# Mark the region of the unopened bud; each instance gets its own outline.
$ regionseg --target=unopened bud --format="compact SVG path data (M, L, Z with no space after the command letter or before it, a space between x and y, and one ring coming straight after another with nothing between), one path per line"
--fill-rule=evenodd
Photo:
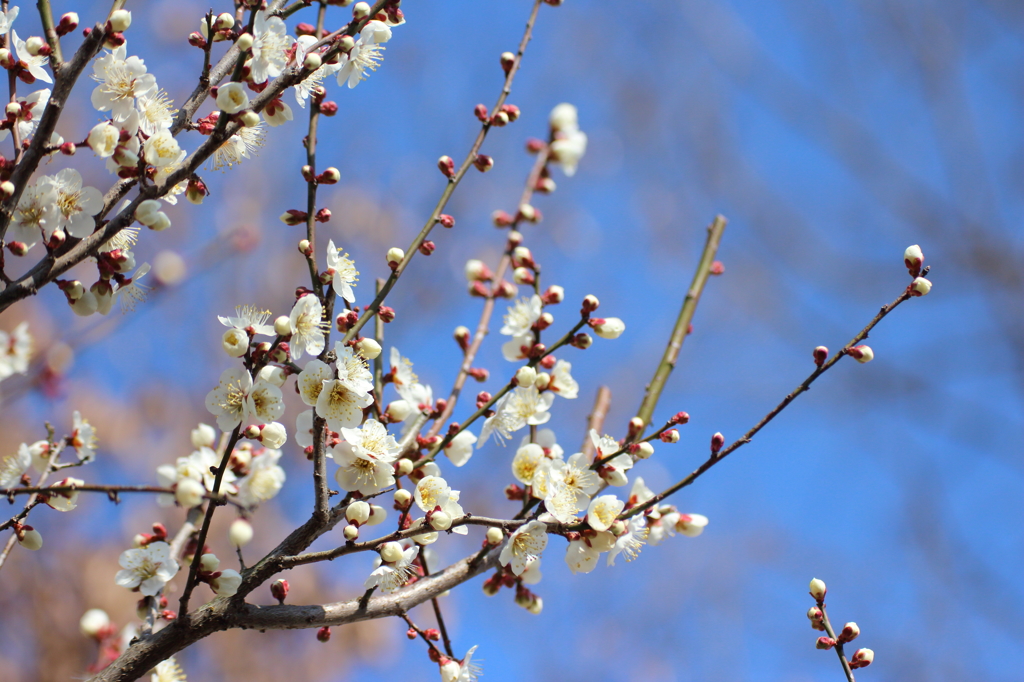
M394 502L398 509L403 510L408 507L412 498L412 494L406 489L397 489L394 494ZM409 461L406 458L404 461Z
M7 199L13 195L15 191L15 187L13 183L9 181L5 181L0 184L0 195L3 199Z
M19 544L29 550L39 550L43 545L43 540L41 534L31 526L23 525L17 535Z
M637 459L646 459L654 454L654 448L649 442L643 441L645 442L638 443L636 452L632 453Z
M674 429L670 429L663 432L659 437L661 441L666 443L673 444L678 442L680 438L678 430Z
M920 273L924 258L923 253L919 245L912 245L905 250L904 257L905 264L912 276L917 277Z
M404 421L413 411L413 406L405 400L400 399L389 403L385 411L389 422L396 423Z
M711 440L711 453L717 454L721 449L724 444L725 440L723 434L719 433L715 433Z
M510 118L506 111L499 111L492 116L490 122L492 126L498 127L502 127L506 125L510 122Z
M454 331L453 335L458 344L463 351L467 350L471 341L471 332L466 326L458 326Z
M297 247L300 253L307 256L311 255L311 246L310 242L306 239L301 239L298 243Z
M860 634L860 630L856 623L852 622L848 622L844 627L837 639L839 644L844 644L857 638Z
M25 48L28 53L33 56L39 56L44 47L49 51L49 47L44 39L38 36L31 36L25 40Z
M308 52L303 61L303 68L310 71L316 71L322 64L322 59L318 53L314 52Z
M414 466L413 462L409 459L403 458L398 461L396 465L396 473L400 476L406 476L413 472Z
M821 346L817 346L813 351L813 356L815 365L820 367L824 364L828 356L828 351L827 347Z
M329 626L323 626L317 630L316 638L319 642L324 643L328 642L331 637L331 631Z
M515 63L515 54L511 52L505 52L500 55L500 63L502 69L507 75Z
M75 30L79 24L79 17L77 13L73 12L68 12L62 16L56 29L58 36L63 36Z
M131 13L126 10L120 9L111 13L108 19L108 25L111 31L118 33L120 33L128 29L132 21Z
M489 171L493 168L494 164L493 158L487 155L480 154L475 157L473 162L475 167L481 172L485 172Z
M249 345L249 338L246 333L238 329L229 329L224 334L222 338L222 346L225 352L231 357L237 358L243 356L247 352Z
M398 247L393 247L387 251L386 258L389 266L393 271L400 264L405 257L405 253L404 250Z
M516 267L513 272L513 280L516 284L525 285L532 285L535 281L535 275L531 270L525 267Z
M549 177L543 177L538 179L535 188L536 191L543 194L549 194L555 191L557 186L553 179Z
M276 334L283 337L291 335L291 322L289 316L282 315L275 319L274 324L274 330Z
M518 213L520 218L532 223L537 221L537 210L532 205L523 203L519 206Z
M822 610L815 606L810 608L806 614L809 620L813 622L823 620L823 615Z
M812 597L819 602L823 601L827 592L826 584L820 579L815 578L810 581L809 590Z
M533 386L537 376L537 372L533 367L527 366L523 366L518 369L515 375L517 385L526 388Z
M217 16L212 23L212 27L214 31L221 31L230 29L234 27L235 19L233 14L225 12Z
M17 118L21 111L21 105L16 102L9 102L5 107L5 113L8 118L11 119Z
M489 545L496 546L504 539L504 534L501 529L494 527L489 527L486 533L486 540Z
M583 313L589 313L595 311L600 306L599 300L594 295L588 295L583 299L582 308Z
M369 16L371 8L367 2L358 2L353 7L353 17L357 20L363 19Z
M847 353L859 362L863 364L871 361L874 357L873 349L866 345L859 345L848 349Z
M454 227L455 223L455 219L451 215L445 214L440 214L438 217L438 221L442 226L446 228L450 228Z
M380 549L380 555L383 561L389 563L394 563L400 560L404 554L401 545L396 542L387 542L382 545Z
M317 177L318 183L330 185L339 182L341 177L340 172L336 167L328 167Z
M344 538L348 541L353 541L359 537L359 528L355 525L350 524L345 526L343 530L343 534Z
M110 624L110 619L107 613L101 609L94 608L86 611L82 616L79 623L80 632L85 636L90 638L99 639L101 635L106 632Z
M860 668L868 666L873 662L874 654L873 650L865 648L856 650L850 662L850 668Z
M508 227L514 223L514 218L504 210L497 210L492 213L492 222L497 227Z
M580 332L575 335L571 343L574 347L585 350L591 346L593 342L592 338L588 333Z
M380 344L375 340L371 338L363 338L355 344L355 349L357 353L368 360L376 359L382 351Z
M476 259L471 259L466 262L464 270L467 281L472 282L478 281L482 282L489 281L494 277L487 265L480 260Z
M596 318L589 321L590 325L598 336L605 339L616 339L624 332L625 328L624 322L621 319L612 317L613 318Z
M273 597L278 600L279 603L283 603L290 589L288 581L284 579L278 579L271 584L270 589Z
M369 519L370 513L370 504L364 501L358 500L349 504L345 512L346 519L358 525L362 525Z
M439 158L437 163L438 167L445 176L449 178L453 178L455 174L455 168L453 159L446 155L444 155Z
M252 48L254 41L253 35L249 33L242 33L237 40L236 44L241 52L248 52Z
M240 548L246 545L252 540L254 533L252 526L248 521L242 518L237 518L231 525L229 529L229 540L232 546Z
M243 126L250 128L258 126L261 120L259 114L251 110L246 110L240 114L239 119Z
M828 650L833 648L836 644L836 640L829 637L824 636L818 638L816 642L816 648L822 650Z
M430 523L431 527L438 531L448 530L451 526L452 522L451 516L445 512L441 511L435 511L430 516Z
M932 288L932 284L929 280L922 277L916 277L910 285L910 292L912 296L923 296L928 294Z
M563 287L557 285L553 285L548 287L548 288L541 296L543 302L548 305L561 303L564 299L564 291Z

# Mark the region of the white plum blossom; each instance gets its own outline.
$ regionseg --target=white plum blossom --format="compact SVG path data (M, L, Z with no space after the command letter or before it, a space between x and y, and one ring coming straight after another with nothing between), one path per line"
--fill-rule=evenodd
M166 464L159 466L156 470L158 482L161 487L172 487L186 477L202 483L206 490L212 491L215 481L215 475L212 470L219 466L219 459L215 451L203 445L186 457L179 457L174 464ZM233 486L237 476L230 467L225 469L221 484L221 492L235 493L237 489ZM156 499L161 506L169 506L174 505L174 495L161 495Z
M279 17L275 16L268 18L265 11L261 10L256 13L253 31L253 41L251 49L252 59L246 63L250 68L252 82L258 84L266 82L270 78L275 78L281 75L287 61L287 52L295 42L287 33L287 29L283 20Z
M16 124L18 129L20 140L24 141L33 135L38 126L40 118L50 98L51 89L43 89L34 92L25 97L19 97L18 101L21 106L21 110L18 115ZM5 141L11 132L3 128L0 132L0 141Z
M312 409L301 412L296 418L295 442L304 449L312 447L314 442L313 434L314 420L314 411ZM332 453L328 453L326 457L332 457Z
M15 50L20 61L24 62L28 68L29 73L36 79L48 83L53 83L52 78L42 67L49 63L49 58L45 55L32 55L28 50L26 46L26 41L21 40L16 31L11 29L11 42L16 49ZM9 22L13 22L12 18Z
M642 514L637 514L626 521L626 530L615 539L614 545L611 549L607 561L608 566L614 565L615 558L621 553L626 557L627 562L631 561L637 557L647 538L648 532L645 519Z
M147 163L159 169L172 165L176 165L183 161L186 155L185 150L181 149L176 139L170 130L164 129L154 134L145 141L144 148L144 158Z
M299 374L296 381L300 397L306 405L315 406L322 391L325 383L334 379L334 371L329 365L315 358L306 363L305 367Z
M108 122L104 122L93 127L90 131L87 137L87 144L94 153L101 158L110 158L114 153L118 146L120 138L120 129Z
M336 247L332 239L328 242L327 261L328 270L332 275L333 287L338 296L350 303L355 302L353 288L358 279L359 272L355 269L354 261L350 260L347 253L343 254L341 249Z
M49 240L57 226L61 216L58 208L56 187L51 179L44 176L25 189L12 216L7 236L7 242L21 242L30 248L44 238Z
M391 30L382 22L374 20L367 23L362 30L352 49L347 54L343 53L339 62L340 67L337 73L337 81L339 86L346 83L349 88L353 88L361 81L367 77L366 72L376 70L383 58L381 44L388 41L391 36Z
M166 91L158 90L151 94L139 96L136 101L136 107L139 114L139 126L141 131L148 136L153 136L162 130L166 130L171 127L174 115L178 113Z
M13 488L20 484L21 478L27 471L32 464L32 457L29 448L27 444L22 443L15 454L6 456L0 459L0 488Z
M237 132L226 140L213 154L208 162L207 167L215 171L239 165L243 159L248 159L264 144L265 128L262 122L255 126L240 128Z
M252 379L248 371L237 367L226 369L221 375L218 386L208 393L205 400L206 407L217 419L218 427L223 431L230 432L248 417L247 397L253 385Z
M588 507L586 519L591 528L596 531L606 531L616 519L619 513L623 510L625 503L614 495L609 494L599 496L592 499Z
M578 392L579 388L578 384L571 375L571 364L564 360L559 359L555 364L552 370L551 379L548 389L554 392L561 397L569 399L574 399L578 397Z
M505 440L510 439L512 433L528 425L542 425L550 419L549 409L555 397L551 392L541 393L533 386L527 388L518 387L505 395L495 405L495 414L484 421L477 447L481 447L493 433L497 441L503 445Z
M95 451L98 441L95 429L88 421L82 418L80 412L76 410L73 414L73 428L69 440L70 444L75 448L79 460L85 462L94 460L95 456Z
M151 267L148 263L144 263L128 278L124 282L120 284L114 293L114 297L119 301L123 313L134 310L137 304L145 301L147 297L148 287L139 283L138 280L144 277L150 271Z
M402 357L398 349L393 347L390 354L390 363L393 375L393 383L401 398L418 410L431 409L434 403L431 386L419 383L418 377L412 370L413 363L406 358Z
M250 100L244 84L239 82L229 82L219 87L216 96L216 103L219 109L224 113L229 115L238 113L249 106Z
M57 511L65 512L70 511L76 508L79 492L75 487L84 484L84 480L68 477L52 485L51 488L72 488L72 490L51 492L47 494L46 504Z
M92 104L95 109L102 112L110 111L115 121L124 121L134 110L135 98L154 95L158 89L155 77L147 72L147 68L142 59L136 56L126 57L127 46L124 44L108 52L94 62L94 73L92 78L100 84L93 90L91 98Z
M340 433L344 441L333 448L333 456L339 467L335 474L336 481L345 490L367 495L375 493L394 483L394 471L393 464L399 453L398 445L393 436L388 434L384 425L373 419L368 419L362 428L341 428Z
M403 586L411 576L413 571L412 562L418 554L419 548L413 545L402 551L400 558L393 562L385 562L379 556L376 560L379 564L364 583L364 589L368 590L379 585L382 592L387 593L395 592Z
M588 503L589 498L597 491L601 481L593 471L589 470L589 463L584 453L576 453L567 460L548 460L548 465L541 467L535 475L533 484L538 492L543 491L546 509L560 521L564 523L571 521Z
M517 337L530 334L533 326L539 319L543 311L542 299L536 294L529 298L523 298L508 308L508 312L504 317L504 324L500 330L501 334Z
M151 675L150 682L187 682L186 675L174 658L172 657L158 664Z
M324 78L337 72L341 67L341 63L330 64L324 63L302 81L294 86L296 100L300 107L305 107L306 100L309 98L311 90L319 86ZM308 35L298 36L297 43L295 63L302 65L310 47L319 41L316 37Z
M119 571L115 577L116 585L139 591L143 596L155 596L161 591L166 583L177 573L179 566L171 554L171 547L166 542L158 541L141 548L129 549L122 553L119 562L123 570Z
M292 358L297 360L307 353L313 356L319 355L325 348L325 335L329 329L329 323L323 320L323 308L317 297L313 295L304 295L297 300L290 314L291 341L290 346Z
M357 393L370 393L373 389L373 378L365 359L354 351L352 347L346 345L339 341L335 343L336 365L338 372L338 380L350 390Z
M551 142L550 147L551 158L558 163L565 175L570 177L575 174L580 159L584 156L587 146L587 135L581 131L575 130L556 134L556 139Z
M58 228L62 229L70 236L83 239L93 233L95 226L94 216L103 208L103 194L95 187L83 187L81 174L73 168L65 168L51 178L57 194L57 206L59 213L56 224Z
M460 492L451 489L443 478L436 476L426 476L417 483L414 495L415 502L422 511L430 513L438 510L446 514L452 520L463 517L465 513L459 502ZM465 525L451 528L453 533L465 535L469 532Z
M684 514L680 513L679 518L675 525L675 529L679 532L689 537L695 537L699 536L707 525L709 520L706 516L699 514Z
M547 526L543 521L533 520L514 531L501 551L499 558L501 565L508 567L516 576L520 576L525 571L527 563L540 557L547 544Z
M519 448L516 453L511 464L513 475L517 480L526 485L532 485L534 477L545 457L543 448L539 444L531 443L527 443Z
M285 472L277 463L281 456L281 451L274 449L267 448L253 457L249 465L249 472L237 481L237 501L245 507L252 507L273 498L281 489L285 481Z
M9 333L0 330L0 381L14 374L23 374L27 372L32 351L33 343L32 337L28 330L28 322L22 321Z
M0 11L0 34L6 34L11 28L20 11L19 6L14 6L9 8L6 12Z
M569 543L565 557L565 561L572 573L589 573L595 568L600 557L600 552L594 548L584 540L574 540Z
M275 336L273 325L265 324L271 314L270 310L264 310L252 305L244 305L235 307L235 317L218 316L218 320L226 327L242 330L252 334Z
M444 452L453 465L457 467L463 466L472 456L477 439L476 435L466 429L455 436L444 448Z
M440 667L440 671L442 682L475 682L482 673L481 666L477 663L472 662L472 657L478 646L473 646L468 650L464 659L460 662L450 659Z
M315 408L317 414L325 419L329 428L334 431L358 426L362 420L362 410L373 403L373 397L367 392L357 392L350 389L346 381L339 379L333 379L325 382L317 400Z

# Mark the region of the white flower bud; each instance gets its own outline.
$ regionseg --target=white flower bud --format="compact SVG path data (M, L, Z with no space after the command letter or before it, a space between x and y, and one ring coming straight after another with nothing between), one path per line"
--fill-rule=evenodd
M486 540L490 545L495 546L499 544L504 538L504 534L500 528L494 527L489 527L486 533Z
M262 367L257 377L279 387L283 386L287 379L287 376L284 370L280 367L269 365Z
M346 519L359 525L365 524L369 518L371 509L369 503L359 500L349 504L346 510Z
M532 386L536 387L539 390L543 390L547 389L550 384L551 379L551 375L545 372L538 372Z
M230 29L234 27L235 19L233 14L225 12L216 17L213 22L213 31L220 31ZM205 25L205 21L201 22Z
M157 215L162 207L162 205L158 200L152 199L141 201L137 207L135 213L136 220L144 225L148 225L155 220Z
M250 523L246 520L242 518L237 518L232 523L229 529L229 541L231 545L237 548L243 547L251 541L254 535L253 529Z
M371 514L365 525L374 526L384 522L387 517L387 512L383 507L376 505L371 505Z
M404 509L408 506L412 498L412 494L406 489L399 489L394 492L394 502L399 508ZM405 462L409 460L401 460Z
M850 667L855 669L868 666L873 662L874 654L873 650L864 648L855 651L854 655L850 661Z
M229 329L223 334L222 341L222 346L225 352L231 357L237 358L243 356L248 349L249 341L248 335L244 332L238 329Z
M699 514L680 514L675 526L676 530L680 533L688 537L697 537L703 532L709 521L706 516Z
M485 278L485 273L489 275L489 270L485 264L480 260L476 259L471 259L466 262L464 272L468 282L483 281Z
M538 615L542 612L543 606L543 599L539 596L535 595L533 599L525 606L526 610L533 615Z
M343 531L343 535L345 539L351 541L357 539L359 535L359 530L357 526L349 524L344 527Z
M565 294L563 287L556 285L552 285L548 287L545 297L552 303L561 303L564 299Z
M244 85L239 82L230 82L219 87L216 99L217 106L226 114L236 114L249 106L249 98Z
M151 223L147 224L148 228L156 232L163 231L171 226L171 222L166 213L161 211L156 213Z
M869 362L875 357L873 351L868 345L858 345L849 349L848 354L862 364Z
M398 461L397 471L398 475L408 475L414 470L414 465L412 461L408 459L403 458Z
M392 247L387 251L386 258L389 266L395 267L405 258L405 254L404 250L398 247Z
M438 511L431 514L430 525L436 530L441 531L446 530L451 527L452 521L450 515L442 511Z
M653 455L654 449L650 442L644 442L638 443L638 449L634 456L638 459L646 459Z
M184 478L179 480L175 487L175 499L183 508L190 509L200 505L203 501L203 496L206 491L202 483L192 478Z
M519 213L522 218L528 222L534 222L537 217L536 209L531 204L523 204L519 206Z
M218 570L221 561L213 553L206 553L201 556L200 565L201 570L211 572Z
M80 632L85 636L91 638L98 638L101 632L107 629L110 624L110 620L108 614L101 609L94 608L86 611L82 616L79 623Z
M413 413L413 408L411 404L404 400L398 400L390 402L385 411L389 421L395 423L404 421L409 415Z
M258 113L250 109L245 111L240 115L239 119L243 126L250 128L258 126L261 120Z
M41 534L36 530L29 526L25 526L18 538L19 544L29 550L39 550L43 545L43 540Z
M532 253L528 247L522 246L516 246L513 250L512 257L515 261L522 262L532 262Z
M527 366L522 366L516 371L515 378L518 385L525 388L528 388L534 385L537 378L537 372L533 367Z
M210 425L200 423L196 428L191 431L190 436L192 445L196 448L207 447L212 447L216 439L216 432Z
M92 128L87 138L88 145L98 157L107 158L111 157L116 149L119 142L120 130L116 127L107 122L96 125Z
M315 52L310 52L306 54L303 63L303 67L307 70L314 71L320 67L322 63L322 60L319 54Z
M96 296L90 291L86 291L81 297L72 301L70 305L75 314L83 317L88 316L96 312L98 308L98 302Z
M40 51L46 43L44 39L38 36L30 36L25 42L26 51L33 56L38 56Z
M287 336L292 333L290 320L289 316L283 315L275 319L274 324L274 331L279 336Z
M8 180L0 183L0 198L6 199L13 195L16 189L13 183Z
M241 52L247 52L252 46L254 42L254 38L251 34L247 33L242 33L239 37L236 42L236 44Z
M553 108L549 116L549 123L551 128L556 131L573 131L578 129L578 113L577 109L574 105L567 103L562 103Z
M826 584L820 579L815 578L810 581L809 588L810 594L818 601L823 601L825 597L827 590Z
M108 19L112 31L120 33L128 29L131 23L132 19L131 13L128 10L120 9L111 13Z
M217 595L223 597L230 597L236 594L241 582L241 577L239 573L232 569L227 569L222 571L220 576L215 579L211 582L211 586Z
M365 337L355 344L355 349L357 353L368 360L376 359L382 351L380 344L374 339L367 337Z
M404 554L401 545L396 542L387 542L382 545L380 549L380 555L383 561L389 563L394 563L400 560Z
M625 325L621 319L612 317L613 318L604 318L599 322L593 325L594 332L602 338L609 339L616 339L625 331Z
M365 18L370 15L370 5L366 2L358 2L353 7L353 17L358 20Z
M932 284L928 279L920 277L916 277L911 284L912 292L918 296L923 296L928 294L932 288Z
M517 284L525 285L532 284L535 280L533 273L529 268L523 267L518 267L513 270L513 281Z
M911 245L905 250L904 257L905 264L909 270L913 272L920 269L924 259L923 253L919 245Z
M263 426L260 431L259 438L260 442L266 447L273 449L280 449L287 441L287 435L286 428L280 422L272 422Z
M413 539L416 543L422 546L428 545L436 542L439 536L437 532L431 532L414 536Z

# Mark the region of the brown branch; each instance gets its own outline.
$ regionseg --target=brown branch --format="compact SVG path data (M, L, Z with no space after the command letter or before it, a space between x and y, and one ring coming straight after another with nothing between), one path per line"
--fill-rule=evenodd
M839 642L826 613L825 604L823 600L817 600L817 606L822 614L822 623L828 636L832 639L836 641L835 650L843 668L846 677L848 682L855 682L854 676L848 660L845 654L843 643Z
M47 423L48 437L52 449L46 470L40 474L36 481L36 486L43 485L53 469L55 464L64 448L63 445L53 443L53 435L52 428ZM8 522L3 525L7 526L22 522L40 501L40 497L36 494L32 494L22 511ZM16 531L8 540L0 555L0 569L4 565L17 540Z
M666 382L676 365L678 357L688 331L715 258L719 244L727 222L723 216L717 215L708 228L706 242L699 263L677 319L661 361L648 387L636 416L644 423L635 436L639 438L649 424Z
M582 443L581 450L587 460L591 459L594 449L594 445L589 435L591 430L601 433L603 429L604 422L611 404L611 390L606 386L599 386L592 411L588 417L587 429Z
M873 319L845 346L823 365L817 368L795 389L743 436L719 452L713 454L696 470L680 481L647 501L620 514L620 519L626 519L644 511L685 487L690 485L705 472L741 446L751 441L754 436L792 402L798 396L809 389L810 385L820 376L846 355L848 349L866 338L871 330L887 315L899 305L911 297L909 291L905 291L891 303L883 306Z

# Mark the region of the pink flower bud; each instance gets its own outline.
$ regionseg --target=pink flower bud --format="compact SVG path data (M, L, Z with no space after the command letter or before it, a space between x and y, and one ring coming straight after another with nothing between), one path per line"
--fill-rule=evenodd
M715 260L711 265L709 271L710 275L719 275L724 274L725 270L724 264L720 261Z
M454 337L460 348L464 351L468 350L471 340L471 332L466 326L459 326L454 331Z
M507 75L515 64L516 55L511 52L505 52L500 55L500 62L502 70Z
M308 36L315 36L316 30L313 25L306 22L300 22L295 28L296 35L299 36L305 35Z
M475 106L474 111L474 115L482 122L487 122L489 115L489 111L486 105L480 103Z
M514 220L512 216L503 210L497 210L492 213L492 222L497 227L507 227L513 224Z
M547 147L547 143L542 140L535 138L529 138L526 143L526 149L528 153L535 154L543 150Z
M60 20L56 30L58 36L63 36L75 30L79 24L79 17L77 13L73 12L70 12L63 15Z
M284 579L278 579L271 584L270 588L272 596L281 604L283 604L289 592L290 588L288 581Z
M711 443L711 452L716 455L721 449L724 444L725 440L723 434L717 432L712 436Z
M593 341L592 337L589 334L582 332L576 334L571 342L571 346L584 350L588 348L592 345Z
M322 184L336 184L340 179L340 171L334 167L329 167L322 173L316 177L317 181Z
M513 279L517 285L532 285L535 281L535 277L532 271L524 267L517 267L513 272Z
M866 345L859 345L848 349L846 353L862 364L871 361L874 357L873 349Z
M455 168L453 159L447 155L443 155L438 160L437 164L440 171L448 178L453 178L455 174Z
M556 184L551 177L540 177L535 186L535 191L544 194L549 194L555 191Z
M301 211L296 209L291 209L280 215L280 220L287 225L292 226L303 224L307 221L308 215L305 211Z
M494 165L493 158L487 155L478 154L473 162L475 167L481 172L486 172L492 169Z
M322 115L329 117L334 116L338 110L338 106L336 102L330 101L324 101L318 105L319 110Z
M508 114L504 111L499 111L491 117L490 122L491 125L497 127L502 127L508 124L510 120Z
M325 643L329 641L331 636L331 631L329 626L325 626L318 629L316 636L317 640L322 643ZM365 4L364 2L359 4Z
M564 290L561 286L551 285L541 296L542 300L544 304L549 305L561 303L564 299Z
M828 351L827 347L821 346L817 346L813 351L813 356L815 365L821 367L825 362L828 356Z
M661 441L667 443L672 444L678 442L680 438L678 431L675 429L670 429L663 432L659 437Z
M386 306L381 305L378 311L378 315L381 320L386 323L389 323L395 319L395 312L393 308Z
M856 623L852 622L846 624L837 639L838 644L845 644L857 638L860 634L860 630Z
M859 668L866 667L873 662L874 654L873 650L865 648L856 650L850 662L851 668Z
M418 247L418 251L422 254L426 256L430 255L434 252L436 248L436 244L432 241L426 240Z
M591 295L587 295L583 300L582 307L582 311L584 314L592 312L596 310L600 305L599 301L596 296Z
M506 114L509 122L513 122L519 118L520 114L520 109L516 105L508 104L503 105L501 110Z
M824 636L818 638L816 642L816 649L827 650L832 649L836 644L836 640L829 637Z
M438 217L438 222L444 227L449 229L454 227L455 223L455 219L451 215L445 214L440 214Z

